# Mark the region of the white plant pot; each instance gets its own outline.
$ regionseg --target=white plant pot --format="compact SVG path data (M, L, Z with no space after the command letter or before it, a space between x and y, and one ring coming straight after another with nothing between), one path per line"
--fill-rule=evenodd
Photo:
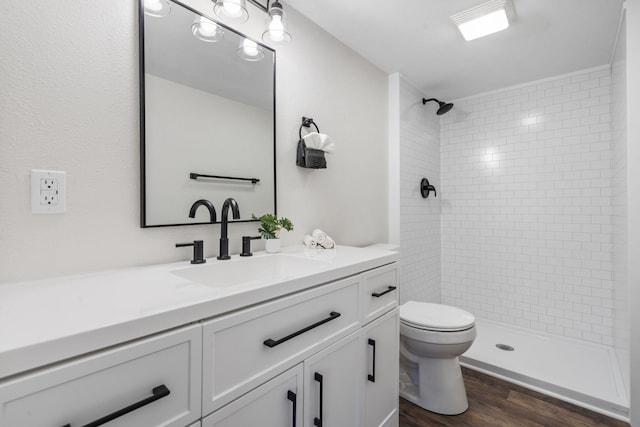
M280 251L281 247L281 240L279 239L266 239L265 242L265 249L267 253L277 253Z

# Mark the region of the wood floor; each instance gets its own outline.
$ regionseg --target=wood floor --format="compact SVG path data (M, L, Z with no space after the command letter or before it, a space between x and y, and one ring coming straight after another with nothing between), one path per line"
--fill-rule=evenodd
M478 427L534 427L589 427L593 426L630 427L628 424L524 388L463 367L463 372L470 408L463 414L455 416L438 415L425 410L401 398L399 420L400 427L453 426Z

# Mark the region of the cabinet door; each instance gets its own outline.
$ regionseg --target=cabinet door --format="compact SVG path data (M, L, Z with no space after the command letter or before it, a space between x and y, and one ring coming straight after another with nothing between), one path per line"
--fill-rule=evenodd
M362 330L363 337L362 344L365 348L362 364L367 368L363 376L364 384L363 427L398 426L398 409L399 355L399 309L397 308L368 325Z
M202 423L202 427L238 427L245 426L290 427L301 426L302 416L302 376L303 372L302 363L281 374L254 390L225 406L204 419Z
M358 426L360 421L361 379L363 371L360 362L361 332L356 332L308 359L304 363L304 376L305 380L304 389L304 427Z

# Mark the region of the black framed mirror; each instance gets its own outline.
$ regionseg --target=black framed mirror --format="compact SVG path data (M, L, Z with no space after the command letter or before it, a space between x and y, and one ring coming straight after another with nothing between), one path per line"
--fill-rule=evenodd
M191 205L200 198L210 200L219 212L225 199L232 196L238 203L241 215L239 221L250 221L252 214L276 213L275 114L275 51L249 38L180 2L168 0L169 13L154 13L165 0L140 0L140 104L141 128L141 228L209 223L208 213L201 209L193 219L188 216Z

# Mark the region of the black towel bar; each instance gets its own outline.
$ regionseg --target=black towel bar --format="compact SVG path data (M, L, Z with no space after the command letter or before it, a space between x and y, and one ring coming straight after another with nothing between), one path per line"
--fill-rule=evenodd
M196 180L199 178L208 178L217 179L232 180L251 181L252 185L257 183L261 180L257 178L248 178L234 177L224 176L210 175L194 173L190 173L190 179Z

